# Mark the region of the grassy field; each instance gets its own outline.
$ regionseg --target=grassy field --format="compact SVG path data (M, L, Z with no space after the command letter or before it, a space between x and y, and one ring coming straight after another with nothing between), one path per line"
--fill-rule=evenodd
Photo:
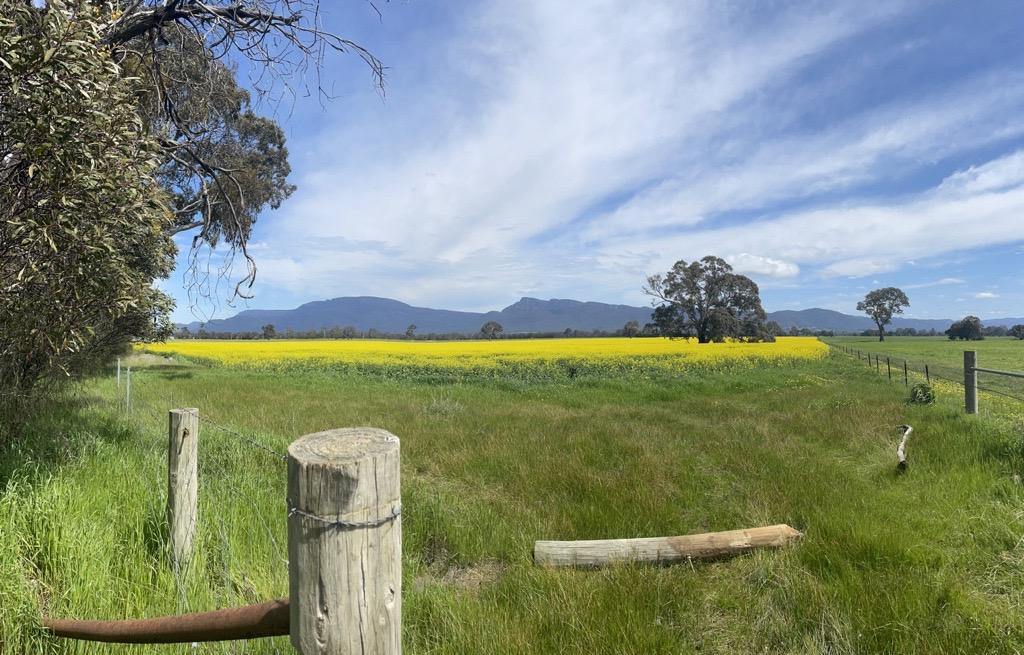
M932 374L957 382L963 382L963 351L976 350L980 367L1011 371L1024 372L1024 341L1009 337L990 337L980 341L967 342L950 340L944 337L887 337L883 343L872 337L832 337L825 340L830 343L858 350L863 353L879 354L883 357L888 356L892 357L893 365L898 365L902 376L902 360L906 360L912 370L923 371L926 363ZM979 386L1024 398L1024 380L982 373L979 376Z
M697 370L682 374L529 381L515 377L441 383L432 378L367 376L334 369L254 370L173 362L145 368L145 360L134 363L132 414L119 412L112 377L84 382L39 414L23 440L0 456L0 653L262 653L289 652L286 639L179 647L75 646L42 636L39 613L104 618L143 616L240 604L286 595L284 465L272 455L300 435L332 427L374 424L402 438L404 559L403 637L409 653L869 653L1010 653L1024 651L1024 486L1024 433L1019 426L961 415L952 400L929 407L907 405L904 391L850 358L840 355L764 366ZM671 567L619 566L600 571L547 570L531 564L532 541L683 534L785 522L807 533L799 547L716 562ZM166 410L181 406L198 406L201 415L200 516L196 563L184 585L176 586L165 561ZM913 424L909 472L895 474L896 424ZM232 432L269 448L261 451Z

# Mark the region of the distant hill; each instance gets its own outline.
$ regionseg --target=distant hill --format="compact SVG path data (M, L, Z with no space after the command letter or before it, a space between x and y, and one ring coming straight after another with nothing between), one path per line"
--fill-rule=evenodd
M203 327L208 330L230 332L257 331L265 324L273 324L278 332L289 329L300 331L349 326L361 331L372 329L389 333L403 333L410 324L416 324L418 333L476 333L486 321L494 320L500 323L506 332L561 332L568 328L585 331L599 330L610 331L621 329L627 321L636 320L642 325L650 320L651 308L559 299L545 300L525 298L501 310L482 313L433 309L412 306L393 299L364 297L345 297L307 303L293 310L245 310L231 318L212 320L203 324L195 322L188 326L193 332Z
M278 331L288 330L305 331L351 326L361 331L372 329L388 333L403 333L409 324L416 324L418 333L454 333L471 334L477 332L483 323L492 320L499 322L507 333L538 332L561 332L568 328L583 331L613 331L621 329L626 322L634 320L643 325L650 321L651 308L563 299L544 300L526 297L501 310L482 313L416 307L393 299L361 296L310 302L290 310L245 310L230 318L212 320L203 324L195 321L187 326L194 332L201 328L221 332L259 331L263 325L273 324ZM785 310L769 313L769 319L777 321L786 331L794 327L843 332L857 332L874 328L873 322L866 316L851 315L825 309L816 308L804 310ZM896 318L891 327L944 331L952 323L952 319L928 319ZM984 319L984 325L1005 325L1024 324L1024 318Z

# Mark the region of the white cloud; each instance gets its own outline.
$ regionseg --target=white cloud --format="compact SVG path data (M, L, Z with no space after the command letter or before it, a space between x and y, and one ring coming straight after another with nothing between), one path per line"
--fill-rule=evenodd
M903 288L908 289L916 289L942 286L966 284L966 280L954 277L946 277L936 280L927 282L903 285Z
M801 270L795 263L745 253L728 255L724 258L733 266L736 271L741 273L761 275L776 278L789 278L797 276Z
M826 120L802 121L809 108L826 101L820 84L801 81L799 76L835 48L882 23L902 7L866 7L858 2L823 10L800 4L751 13L723 3L560 3L532 0L519 3L480 3L455 16L464 22L454 39L425 40L423 79L400 78L400 60L388 103L363 109L342 106L314 139L289 144L306 158L296 195L257 229L270 248L258 253L260 284L300 297L375 293L422 304L490 309L517 295L565 296L641 302L639 288L646 274L664 270L677 259L722 254L741 272L775 281L872 276L960 250L1013 241L1024 205L1024 151L966 167L927 189L893 195L892 179L936 177L935 164L956 153L959 162L1024 130L1024 122L1006 119L1024 110L1024 75L1001 71L957 79L933 93L896 92L855 109L836 106ZM965 284L960 278L946 277L905 288ZM849 81L833 75L826 84L840 89Z
M979 292L975 293L973 297L977 299L994 299L1000 297L996 294L991 292Z

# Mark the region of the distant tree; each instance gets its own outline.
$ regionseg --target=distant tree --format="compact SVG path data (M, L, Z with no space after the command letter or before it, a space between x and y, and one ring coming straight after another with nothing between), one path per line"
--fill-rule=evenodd
M648 278L644 291L653 298L656 305L652 317L662 335L672 337L696 337L701 344L728 338L739 338L756 341L770 341L775 339L766 328L766 314L761 304L758 287L750 278L734 273L730 265L719 257L707 256L702 259L688 264L680 259L666 275L653 275Z
M480 332L484 338L493 339L503 332L503 326L499 323L493 320L487 322L480 328Z
M417 327L415 324L410 324L405 331L405 336L410 339L414 338Z
M261 327L262 339L271 339L275 338L276 334L276 330L274 324L267 324Z
M627 322L624 326L623 331L624 336L631 338L637 336L640 332L640 327L639 322L635 320L632 320Z
M1014 337L1019 340L1024 340L1024 325L1019 324L1012 326L1009 330L1009 335Z
M1008 328L1004 326L985 326L983 330L984 337L1004 337L1008 335Z
M975 341L984 339L984 328L980 319L974 316L968 316L958 321L954 322L949 329L945 332L950 340L968 340Z
M341 337L345 339L352 339L356 337L358 333L354 326L345 326L341 332Z
M563 336L567 338L573 336L573 329L568 327L563 331Z
M895 287L888 287L870 291L862 301L858 302L856 307L858 311L863 311L874 320L878 328L879 341L884 341L885 334L884 329L891 322L894 315L903 313L904 308L910 305L909 299L903 291Z
M782 336L784 333L783 329L778 322L773 320L769 321L765 324L765 331L773 336L773 337Z

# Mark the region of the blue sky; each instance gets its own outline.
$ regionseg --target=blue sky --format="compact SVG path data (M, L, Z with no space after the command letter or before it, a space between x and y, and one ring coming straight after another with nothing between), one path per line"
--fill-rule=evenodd
M1024 43L1024 4L1007 2L827 3L486 1L378 3L381 19L366 1L325 2L326 27L364 44L388 66L385 95L376 92L368 71L354 55L328 55L321 78L335 97L325 102L300 92L292 102L260 105L263 112L277 115L288 135L296 194L279 209L261 215L250 247L259 268L254 300L227 304L232 284L222 283L211 301L189 309L183 256L175 274L161 286L179 300L175 320L222 317L247 307L288 308L312 300L348 295L381 295L424 306L469 310L499 309L524 296L645 304L642 281L677 260L717 254L760 283L766 310L824 307L853 313L857 299L876 286L900 285L911 297L910 317L1024 316Z

